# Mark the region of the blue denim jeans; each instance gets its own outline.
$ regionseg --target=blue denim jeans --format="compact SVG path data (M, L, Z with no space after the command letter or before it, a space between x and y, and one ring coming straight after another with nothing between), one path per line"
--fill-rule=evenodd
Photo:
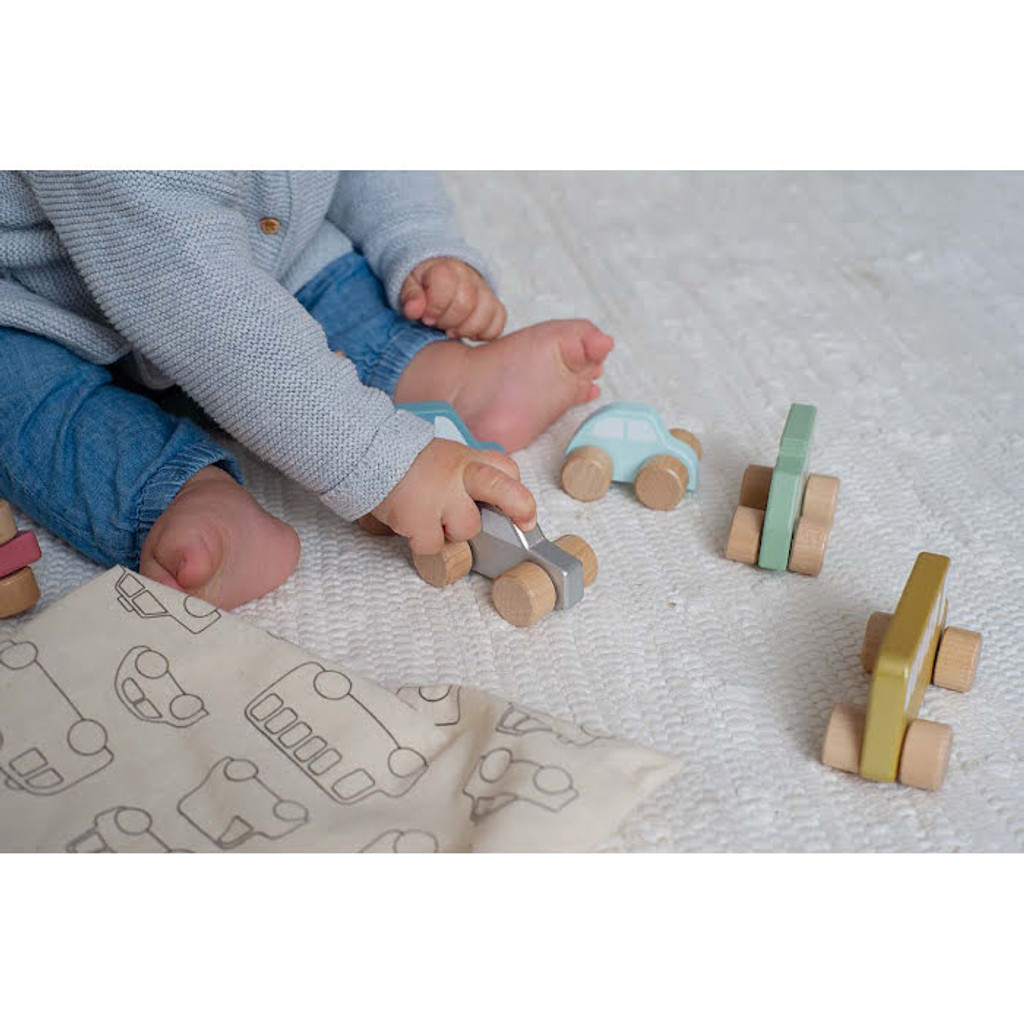
M0 326L0 495L89 557L104 565L122 564L137 569L144 537L187 479L206 466L218 464L242 483L241 471L232 455L194 422L160 407L160 394L118 385L117 369L89 363L53 340ZM423 346L444 337L443 333L406 320L389 308L383 288L363 257L353 251L330 264L295 295L324 329L329 347L351 358L363 383L392 394L403 369Z

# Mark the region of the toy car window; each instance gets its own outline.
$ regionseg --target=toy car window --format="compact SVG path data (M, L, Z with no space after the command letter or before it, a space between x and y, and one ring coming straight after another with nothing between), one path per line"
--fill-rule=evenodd
M632 421L627 424L627 436L629 440L638 441L646 441L653 442L658 440L656 432L650 424L644 421Z
M623 424L621 420L607 419L600 421L593 426L593 436L604 438L621 438L623 435Z

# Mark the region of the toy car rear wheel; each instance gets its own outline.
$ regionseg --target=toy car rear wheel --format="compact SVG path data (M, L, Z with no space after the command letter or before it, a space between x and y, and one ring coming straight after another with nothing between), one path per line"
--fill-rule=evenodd
M472 567L472 552L468 541L446 542L440 552L430 555L413 555L413 564L420 577L426 582L435 587L442 588L447 586L468 574Z
M685 494L689 478L688 470L680 460L668 455L657 455L648 459L642 466L636 476L634 483L635 493L642 504L654 510L667 511L677 506Z
M890 613L875 611L870 617L866 627L861 650L861 663L865 672L872 673L875 667L879 650L893 617Z
M935 790L940 787L945 777L952 745L952 729L944 724L915 718L910 724L905 735L899 766L899 781L906 785L925 790Z
M669 433L676 439L692 448L697 456L698 460L702 459L702 446L696 435L689 431L682 428L671 428Z
M973 683L983 638L980 633L960 629L948 626L943 632L937 652L932 681L935 685L960 692L969 691Z
M356 520L356 525L371 535L380 536L389 536L394 535L394 531L384 523L375 517L371 512Z
M830 525L833 521L841 482L835 477L816 474L810 474L806 480L801 516Z
M726 558L752 565L757 562L765 511L741 505L737 508L733 518L725 551Z
M553 610L556 604L557 596L554 584L546 572L537 563L523 562L495 578L492 590L492 600L497 611L505 620L518 627L525 627L533 624Z
M580 561L583 566L583 579L584 587L589 587L597 577L598 571L598 563L596 555L588 543L577 535L568 534L560 537L554 542L557 546Z
M830 529L828 525L819 520L801 516L794 531L788 566L790 571L816 577L823 567Z
M766 511L773 472L773 467L751 464L746 467L742 480L739 501L739 505Z
M824 764L834 768L855 774L859 773L860 760L866 714L864 709L851 704L837 704L832 711L826 731L821 757Z
M566 458L561 471L561 483L563 488L571 497L581 501L595 501L606 493L612 480L613 464L611 457L601 448L594 446L583 446L572 450Z

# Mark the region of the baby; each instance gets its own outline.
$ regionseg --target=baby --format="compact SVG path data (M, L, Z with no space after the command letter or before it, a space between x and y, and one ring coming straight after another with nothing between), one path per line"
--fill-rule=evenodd
M514 450L525 446L571 406L593 399L612 339L586 320L547 321L503 336L506 316L482 259L461 240L438 176L414 172L0 172L0 494L87 555L106 565L121 563L228 609L263 595L287 579L297 564L300 542L291 527L265 512L245 489L234 457L190 419L176 416L153 400L154 390L177 385L219 426L351 521L369 512L409 539L414 553L436 553L446 539L467 540L480 529L476 500L494 503L526 530L535 522L535 503L511 457L434 438L430 425L392 404L440 399L451 403L476 436Z

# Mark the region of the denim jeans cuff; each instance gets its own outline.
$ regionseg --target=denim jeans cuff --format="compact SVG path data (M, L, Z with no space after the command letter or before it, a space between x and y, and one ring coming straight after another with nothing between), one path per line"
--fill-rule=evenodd
M396 328L390 335L386 345L382 346L377 358L365 371L364 384L383 391L392 398L400 376L416 354L424 347L434 342L447 339L446 333L410 323L406 323Z
M132 568L137 568L144 540L156 521L169 505L186 481L198 471L210 465L216 465L230 474L240 484L244 483L241 471L233 455L209 441L197 441L178 451L156 472L143 488L136 517L137 522L135 564Z

